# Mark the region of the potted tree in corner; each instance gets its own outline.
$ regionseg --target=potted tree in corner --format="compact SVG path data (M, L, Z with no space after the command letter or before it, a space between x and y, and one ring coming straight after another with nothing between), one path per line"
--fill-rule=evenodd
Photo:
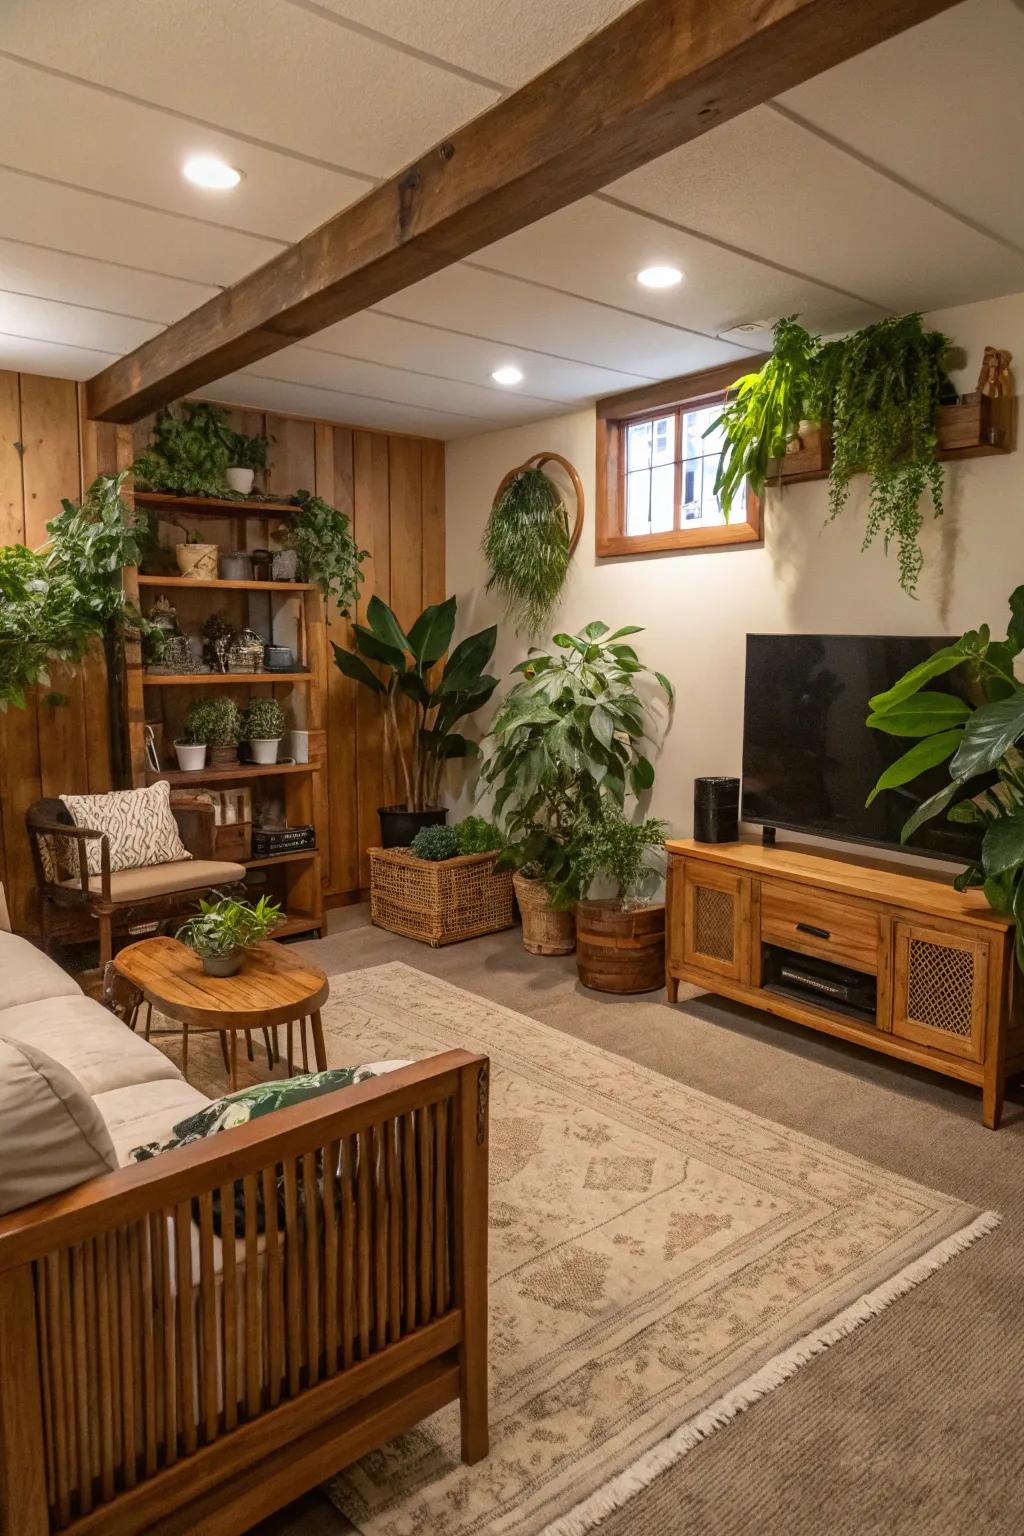
M569 901L576 890L581 894L576 906L577 970L581 984L595 990L623 995L657 990L665 984L665 903L644 900L659 880L667 823L656 818L633 823L616 805L604 804L596 812L585 811L576 821L567 851ZM616 894L595 899L589 894L597 882L611 882ZM560 893L556 891L552 900L557 907Z
M573 832L581 815L597 816L606 804L622 810L627 794L639 796L652 787L656 771L643 749L651 735L650 704L636 689L641 678L653 676L670 705L675 694L667 677L644 668L628 639L642 630L628 625L612 633L606 624L595 620L577 634L556 633L551 654L535 648L513 670L520 678L501 703L491 730L492 747L482 768L482 780L494 792L494 814L507 844L503 860L516 868L514 883L522 917L524 947L533 954L570 954L576 942L573 902L581 893L576 871Z
M444 824L448 811L438 804L443 771L447 761L478 755L478 744L452 728L489 699L498 682L484 671L494 651L498 631L494 625L460 641L450 653L438 677L436 671L452 640L456 617L456 597L426 608L405 634L391 608L375 595L366 606L366 624L353 623L354 652L334 644L335 662L343 674L380 696L383 716L385 758L396 761L404 798L401 804L379 808L382 846L388 848L409 846L422 826ZM371 662L384 669L384 681L371 666Z

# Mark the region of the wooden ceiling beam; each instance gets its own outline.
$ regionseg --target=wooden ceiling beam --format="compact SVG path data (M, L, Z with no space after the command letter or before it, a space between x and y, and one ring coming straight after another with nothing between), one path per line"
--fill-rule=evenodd
M952 5L955 0L642 0L520 89L501 100L316 230L88 381L85 393L90 417L124 424L331 325L577 200L639 166Z

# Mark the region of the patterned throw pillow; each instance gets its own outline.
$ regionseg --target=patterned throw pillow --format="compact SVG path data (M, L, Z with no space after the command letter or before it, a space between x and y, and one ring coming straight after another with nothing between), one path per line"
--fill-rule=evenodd
M131 1158L141 1162L262 1117L276 1111L376 1077L410 1064L407 1060L388 1060L355 1067L338 1068L253 1085L215 1101L173 1126L171 1140L144 1144L132 1150ZM238 1180L234 1183L235 1235L239 1239L245 1235L246 1215L243 1182ZM263 1183L260 1179L257 1189L256 1208L256 1230L263 1233L265 1227ZM217 1235L221 1236L220 1190L214 1190L212 1203L213 1226ZM283 1176L279 1173L277 1180L278 1221L283 1223L286 1217ZM304 1187L301 1181L297 1193L300 1220L304 1220ZM317 1187L319 1193L322 1177L322 1154L317 1152ZM198 1201L193 1201L193 1215L198 1218Z
M167 781L160 781L147 788L83 796L64 795L60 797L76 825L106 833L109 839L111 872L146 867L192 858L181 840L170 806L170 787ZM90 840L87 846L88 872L92 875L100 874L101 846L99 840Z

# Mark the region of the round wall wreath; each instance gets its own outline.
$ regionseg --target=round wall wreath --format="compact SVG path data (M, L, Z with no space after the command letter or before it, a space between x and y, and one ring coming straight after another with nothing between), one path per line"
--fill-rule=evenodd
M490 572L487 588L496 587L502 594L516 628L534 635L544 628L565 584L570 559L578 544L584 519L584 496L581 478L573 465L559 453L541 451L503 477L495 495L482 544ZM544 468L556 464L567 478L575 505L571 522L564 495Z

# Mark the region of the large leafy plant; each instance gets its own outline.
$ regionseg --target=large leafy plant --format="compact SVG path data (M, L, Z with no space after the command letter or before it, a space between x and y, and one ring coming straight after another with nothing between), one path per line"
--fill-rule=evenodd
M909 783L929 769L948 762L951 781L917 808L905 824L900 835L905 842L919 826L938 815L984 828L980 862L969 864L953 881L959 890L979 885L995 910L1016 920L1017 962L1024 971L1024 790L1024 687L1015 676L1014 662L1024 649L1024 589L1021 585L1010 596L1011 617L1005 640L992 640L988 626L970 631L908 672L889 689L871 699L868 725L916 743L881 775L868 798ZM927 687L929 681L960 666L976 688L977 705Z
M456 597L426 608L405 634L391 608L375 595L367 604L366 623L353 624L354 652L334 644L335 661L341 673L382 697L385 756L398 762L406 810L421 811L436 806L446 762L479 754L478 744L453 728L489 700L498 680L485 672L497 642L496 625L462 639L449 654L438 676L436 671L454 635L457 608ZM411 732L403 729L403 716L413 715ZM382 666L385 676L383 682L369 663Z
M296 549L301 579L318 583L326 602L334 601L340 614L347 616L357 601L360 582L365 578L361 567L368 551L360 550L352 534L348 516L319 497L305 490L299 490L294 498L301 510L279 531L283 547Z
M533 636L546 624L565 583L569 561L570 529L564 500L553 481L540 467L526 467L517 471L493 504L481 546L490 571L488 588L498 587L516 627Z
M127 474L97 477L79 505L64 499L61 513L48 525L49 543L37 552L18 544L0 548L0 711L11 705L24 708L29 690L50 686L50 670L55 662L80 662L97 636L106 643L110 667L116 667L122 630L141 631L147 627L142 615L125 598L122 582L122 566L137 565L148 520L128 507L120 495Z
M520 678L501 703L490 732L492 746L482 769L482 782L494 792L494 816L507 843L505 860L546 881L549 889L567 899L574 893L570 841L576 823L582 814L598 815L606 803L621 809L628 794L639 796L653 785L656 772L646 752L653 731L649 702L637 691L637 683L652 676L670 704L674 696L671 683L662 673L648 673L628 638L643 631L636 625L613 631L597 620L575 635L556 633L553 653L531 648L526 660L512 670Z
M177 930L176 938L203 957L220 957L232 954L239 950L255 947L267 939L282 918L281 906L264 895L254 904L215 893L210 899L200 899L198 912Z
M238 464L240 434L234 432L224 411L208 402L189 402L182 405L164 407L158 414L154 424L151 444L137 459L134 468L137 485L150 490L188 496L223 498L234 495L226 487L225 473L228 467Z

